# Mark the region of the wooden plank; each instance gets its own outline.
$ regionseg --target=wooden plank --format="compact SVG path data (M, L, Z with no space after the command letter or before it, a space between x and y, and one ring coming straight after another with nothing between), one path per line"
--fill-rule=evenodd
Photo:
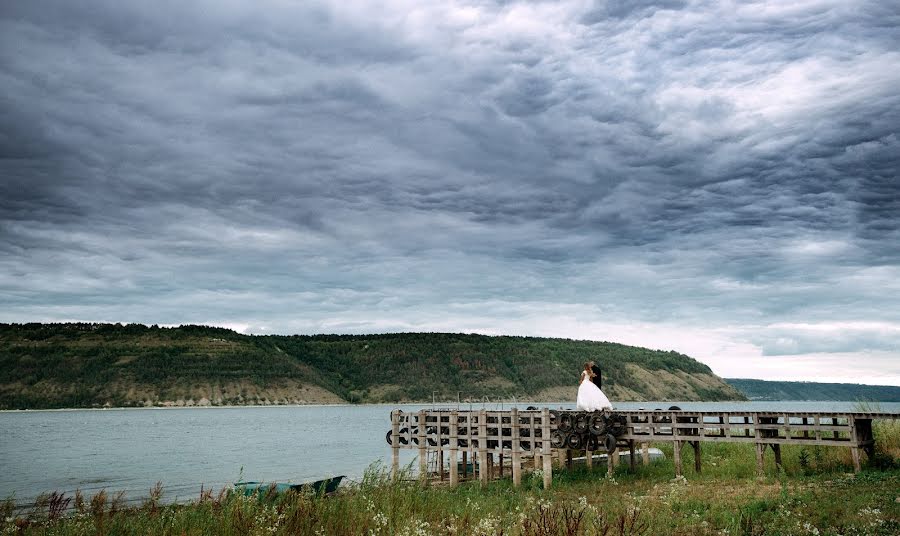
M437 445L438 467L438 473L440 482L444 480L444 455L442 441L442 434L441 430L442 424L442 412L438 411L437 416L437 422L436 439Z
M701 446L699 440L692 443L694 451L694 467L697 474L701 473Z
M520 419L517 408L512 408L511 412L512 428L512 468L513 486L518 488L521 484L521 455L520 451L521 447L520 442Z
M649 443L643 442L645 443L641 443L642 459L642 465L646 466L649 465L650 460L649 457Z
M450 458L449 462L450 466L450 473L449 478L451 487L456 487L459 481L458 468L458 411L451 411L450 416L449 428L450 436Z
M764 453L765 445L758 443L756 445L757 477L760 478L764 476Z
M421 409L418 413L418 429L417 438L418 442L419 470L419 478L424 479L427 475L427 457L426 418L426 411Z
M543 481L544 489L550 489L552 485L552 464L550 456L551 447L550 446L550 435L551 431L549 409L545 407L542 412L542 419L541 423L542 427Z
M393 410L391 413L392 439L391 445L392 453L391 476L393 480L397 480L399 476L399 462L400 440L399 427L400 410Z
M479 479L482 484L486 484L488 481L489 471L487 455L487 415L486 411L482 409L479 414L478 421L479 437L478 444Z
M674 448L673 452L676 478L683 475L682 460L681 452L682 442L677 440L674 443Z

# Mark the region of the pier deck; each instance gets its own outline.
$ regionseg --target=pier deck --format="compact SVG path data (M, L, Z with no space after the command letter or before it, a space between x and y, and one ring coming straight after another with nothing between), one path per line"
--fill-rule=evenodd
M520 485L523 459L532 458L535 469L542 469L544 488L552 485L552 460L570 461L574 452L586 454L585 461L590 466L593 452L603 448L604 436L592 441L584 419L576 420L577 433L560 429L560 417L567 412L570 417L580 412L548 409L522 410L514 408L509 410L472 410L441 409L406 412L395 410L391 412L391 429L386 437L392 448L392 473L399 474L399 449L418 449L420 474L437 473L442 480L448 472L450 486L458 484L460 464L465 478L470 464L483 483L494 476L494 455L499 456L499 472L502 476L504 455L510 459L514 485ZM861 470L860 449L870 457L874 452L873 419L900 420L900 413L860 412L821 412L773 411L727 412L668 410L624 410L605 413L617 414L624 423L608 446L608 472L617 463L619 449L628 448L630 464L634 467L636 446L641 449L643 462L647 463L647 450L650 442L673 442L676 475L682 475L681 449L688 444L694 449L695 471L701 471L700 445L705 442L749 443L756 446L757 472L762 477L765 451L771 448L774 452L776 467L781 468L781 446L786 444L849 447L855 471ZM569 436L578 433L581 437L570 440L580 448L565 447ZM434 471L429 471L428 459L436 460ZM449 463L445 470L445 454Z

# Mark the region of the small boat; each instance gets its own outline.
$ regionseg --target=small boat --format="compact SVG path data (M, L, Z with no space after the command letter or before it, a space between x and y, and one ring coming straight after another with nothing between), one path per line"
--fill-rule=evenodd
M342 475L312 482L294 484L286 483L240 482L234 484L235 490L240 491L247 496L258 495L265 496L271 493L276 495L292 490L298 492L309 492L317 494L331 494L335 492L345 475Z

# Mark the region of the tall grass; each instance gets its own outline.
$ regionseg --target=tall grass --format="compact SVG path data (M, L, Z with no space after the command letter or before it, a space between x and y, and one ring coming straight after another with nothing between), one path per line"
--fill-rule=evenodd
M852 475L849 459L837 448L810 449L788 446L783 449L784 471L777 473L771 453L767 454L767 477L757 480L753 445L704 443L701 474L688 470L684 478L673 478L672 444L661 444L669 459L630 471L626 463L617 468L613 478L606 478L605 466L589 470L583 466L554 471L554 487L543 491L540 474L525 474L522 487L514 488L509 480L498 480L483 486L471 481L456 488L426 487L407 469L394 481L382 465L373 465L362 478L329 497L291 492L277 497L247 497L226 489L216 493L206 489L192 504L166 505L158 488L144 504L132 507L102 492L92 497L51 495L40 500L32 509L15 517L11 505L0 506L2 534L47 535L129 534L192 535L477 535L530 536L582 535L843 534L892 535L900 533L900 472L895 463L885 467L867 467L860 475ZM896 426L878 426L877 439L881 445L896 445L900 434ZM693 449L684 449L684 468L693 467Z

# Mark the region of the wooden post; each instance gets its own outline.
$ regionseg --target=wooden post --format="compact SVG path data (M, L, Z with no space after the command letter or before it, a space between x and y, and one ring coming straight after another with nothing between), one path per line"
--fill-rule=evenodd
M756 449L757 471L757 476L760 478L764 477L764 457L765 445L761 443L756 443Z
M614 459L617 454L617 448L612 451L608 452L607 457L607 476L612 477L614 473L615 462Z
M754 412L751 415L754 428L754 435L756 440L757 477L760 478L764 477L764 459L765 445L760 442L761 436L761 430L759 429L760 419L758 414Z
M692 446L694 450L695 470L696 473L701 473L701 445L699 441L695 441Z
M459 478L458 473L458 411L452 411L450 415L450 420L449 424L450 432L450 461L450 486L454 487L458 485Z
M419 477L424 480L427 476L427 449L426 426L425 410L420 410L418 413L418 432L417 436L418 440L419 466Z
M542 447L543 469L543 481L544 489L549 489L552 485L552 461L550 455L551 448L550 445L550 416L548 408L543 408L542 413Z
M487 422L486 411L482 409L479 413L479 438L478 453L479 457L478 461L479 465L479 479L482 484L486 484L488 480L489 474L487 451Z
M629 440L629 455L630 469L634 472L636 462L635 457L635 444L634 440Z
M534 470L540 470L542 466L543 447L538 447L538 444L536 440L533 443L533 460Z
M437 411L437 429L436 431L437 439L438 473L440 481L444 481L444 453L443 449L441 427L442 429L442 413Z
M397 480L399 476L399 452L400 448L399 425L399 410L394 410L391 412L392 434L392 440L391 444L392 452L391 476L393 480Z
M468 458L467 454L468 454L467 450L462 450L462 474L464 480L468 477ZM473 471L474 473L474 466Z
M568 470L572 467L573 463L573 454L571 450L571 449L566 448L565 451L565 466Z
M592 470L593 464L593 451L587 450L585 452L585 463L588 470Z
M676 477L679 477L683 475L682 458L681 454L682 442L677 440L674 443L674 452L673 450Z
M561 469L565 467L566 455L566 449L557 449L556 453L557 455L558 467Z
M849 438L851 445L851 455L855 473L859 473L861 470L860 456L858 447L859 439L857 435L855 417L851 415L848 420L850 430L849 433Z
M780 444L772 444L771 446L774 453L775 460L776 466L776 470L780 473L783 469L782 465L781 446Z
M520 440L520 425L518 413L518 409L513 407L511 411L512 416L511 419L512 428L511 432L512 440L512 475L514 487L519 487L521 483L521 463Z
M642 464L645 466L649 465L650 460L649 457L649 443L641 443L642 459Z
M681 455L681 441L677 440L680 434L680 429L678 426L678 418L674 413L670 413L670 418L672 425L672 431L674 442L674 447L673 454L676 476L683 476L683 471Z

